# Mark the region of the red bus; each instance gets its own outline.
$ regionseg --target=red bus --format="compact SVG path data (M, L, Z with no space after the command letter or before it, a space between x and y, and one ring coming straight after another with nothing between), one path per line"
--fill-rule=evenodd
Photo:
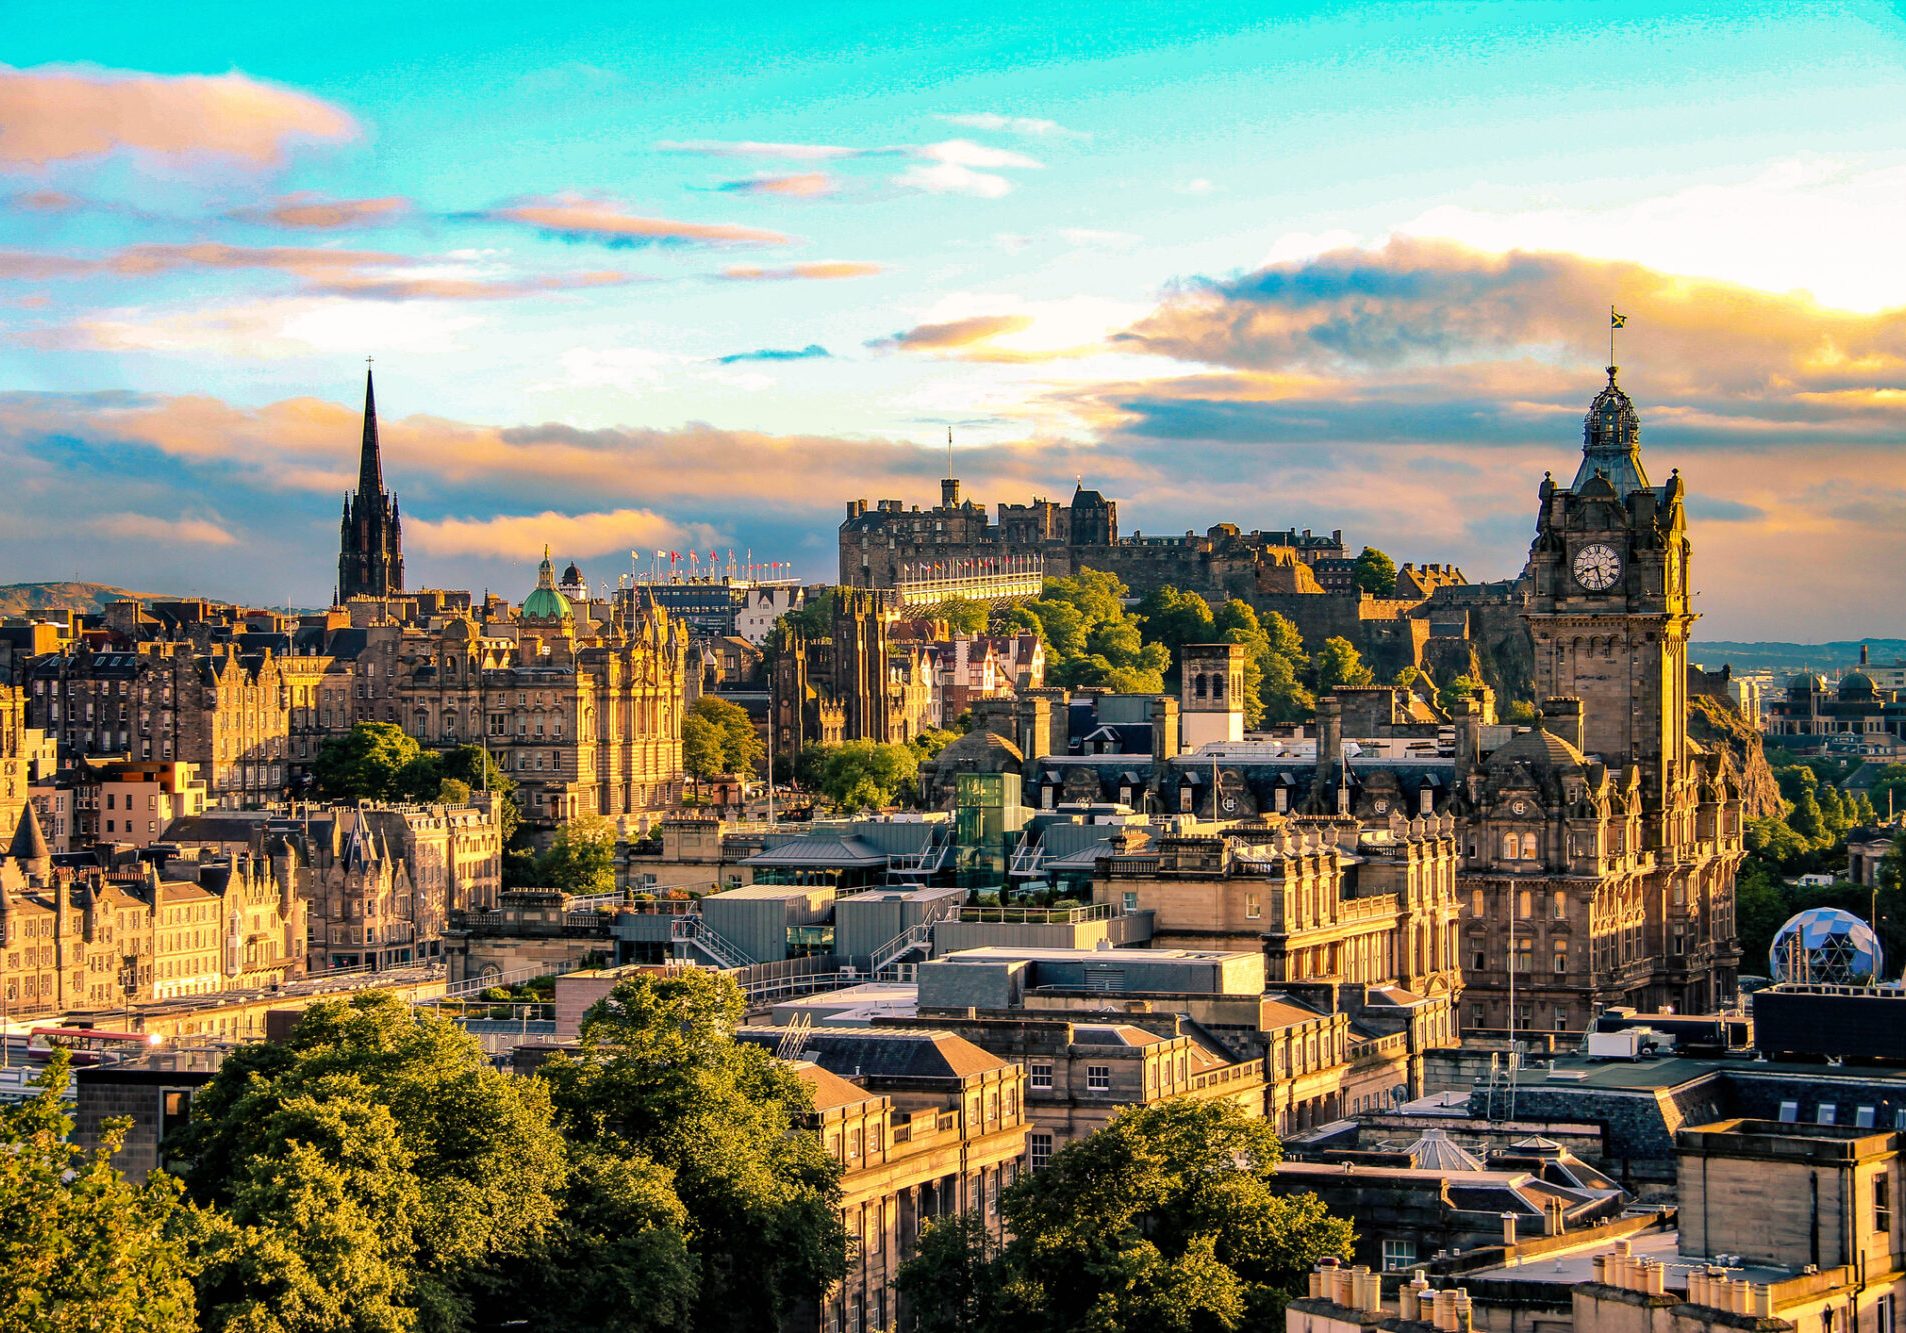
M139 1054L160 1044L164 1039L157 1034L122 1032L89 1027L60 1026L31 1028L27 1048L28 1059L40 1062L47 1060L56 1048L70 1051L74 1065L94 1065Z

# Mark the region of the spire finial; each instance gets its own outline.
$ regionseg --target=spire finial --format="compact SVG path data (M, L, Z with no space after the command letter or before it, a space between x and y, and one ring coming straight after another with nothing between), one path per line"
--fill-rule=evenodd
M366 388L360 463L359 495L368 497L382 495L381 452L379 442L374 395L374 384L370 366L371 358L367 357Z

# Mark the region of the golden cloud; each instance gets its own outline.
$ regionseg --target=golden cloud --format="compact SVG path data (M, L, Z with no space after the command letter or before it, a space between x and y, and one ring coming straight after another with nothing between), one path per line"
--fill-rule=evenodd
M359 129L348 112L314 97L235 73L213 76L167 76L66 66L43 66L24 70L0 66L0 163L37 166L63 160L93 157L127 149L171 157L218 156L261 168L281 161L288 145L300 141L336 142L354 137Z
M634 214L615 201L573 194L523 199L489 210L479 216L531 227L564 239L596 241L612 245L676 244L777 246L791 243L792 237L775 231L723 223L698 223Z

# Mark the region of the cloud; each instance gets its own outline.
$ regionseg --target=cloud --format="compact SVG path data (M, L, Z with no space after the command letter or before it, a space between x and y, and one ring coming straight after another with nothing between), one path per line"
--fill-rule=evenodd
M23 345L50 349L190 355L211 354L240 361L297 357L316 352L406 351L437 353L458 348L457 336L481 322L473 316L445 313L431 303L324 296L293 296L156 310L134 307L98 311L13 335Z
M173 158L220 157L258 168L279 164L289 146L299 142L337 142L355 137L359 126L345 110L303 93L235 73L213 76L167 76L66 65L51 65L25 69L0 66L0 164L37 167L60 161L96 157L122 150Z
M649 509L625 508L611 511L572 514L549 510L533 515L504 515L483 519L453 518L431 521L408 517L405 524L407 542L416 550L438 557L465 556L535 560L545 546L566 556L583 557L630 550L683 545L705 547L724 540L704 525L680 526Z
M1035 137L1088 138L1087 134L1069 129L1050 119L1003 115L995 113L944 114L937 117L942 121L967 128Z
M879 350L924 351L949 351L967 348L1007 334L1020 332L1032 326L1032 318L1026 314L970 317L941 323L924 324L870 341L867 346Z
M185 518L164 518L135 513L113 513L95 517L86 523L88 530L103 536L163 544L178 543L224 547L238 545L238 540L220 520Z
M298 192L227 213L230 219L293 229L329 230L386 224L400 219L410 212L412 206L409 200L399 197L330 199L308 192Z
M822 359L831 358L831 354L821 345L812 343L802 348L792 349L765 348L725 355L717 359L719 364L726 365L752 361L783 362L811 359Z
M916 163L892 178L894 183L904 188L939 194L960 194L997 199L1011 191L1012 182L997 171L1041 169L1044 164L1026 155L961 138L922 144L906 144L871 147L743 141L669 141L657 144L659 150L727 158L761 157L795 161L829 161L898 156L916 159Z
M1060 234L1066 243L1078 249L1105 250L1124 252L1134 248L1142 238L1135 234L1127 232L1086 228L1064 228Z
M562 240L596 242L615 248L650 246L779 246L789 244L793 238L780 232L725 223L697 223L633 214L617 201L568 193L519 200L473 215L486 220L516 223Z
M658 142L654 147L663 152L729 158L768 158L795 161L820 161L841 160L896 153L905 150L890 148L863 148L834 145L779 142L744 141L691 140Z
M884 265L866 261L811 261L780 267L764 267L749 265L736 265L725 268L720 275L723 279L741 281L821 280L835 280L877 275L884 271Z
M1195 196L1203 196L1212 193L1216 187L1210 179L1203 177L1196 177L1187 180L1173 187L1175 192Z
M826 172L807 172L781 175L759 175L739 180L724 181L715 187L719 192L799 198L822 197L836 192L838 182Z

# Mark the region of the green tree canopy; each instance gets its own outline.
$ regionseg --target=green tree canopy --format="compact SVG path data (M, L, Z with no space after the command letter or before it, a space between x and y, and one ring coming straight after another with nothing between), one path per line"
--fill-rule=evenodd
M1314 1195L1279 1196L1268 1183L1282 1156L1272 1127L1228 1102L1172 1099L1122 1111L1106 1128L1063 1148L1039 1173L1022 1178L1004 1197L1005 1224L1011 1239L990 1257L978 1246L983 1235L969 1226L926 1235L917 1256L902 1267L898 1281L909 1326L918 1332L1049 1333L1086 1328L1182 1331L1276 1327L1283 1303L1322 1257L1348 1255L1353 1236L1350 1222L1331 1216Z
M880 808L894 803L900 796L910 793L918 777L921 751L915 746L862 740L818 747L814 768L813 783L835 806L851 811Z
M765 758L765 747L747 711L733 702L710 695L702 695L683 715L684 770L701 781L736 774L752 775Z
M488 1315L518 1299L511 1273L538 1252L558 1219L566 1173L565 1147L554 1126L546 1088L496 1070L475 1041L444 1017L409 1006L390 992L313 1004L285 1041L237 1049L195 1100L193 1117L174 1145L192 1198L216 1213L201 1214L199 1295L208 1329L262 1333L318 1327L357 1330L453 1330L465 1327L480 1302Z
M1339 636L1328 637L1312 658L1312 685L1317 695L1324 695L1341 686L1366 686L1373 683L1373 675L1363 663L1356 647L1348 640Z
M570 1139L616 1156L640 1154L672 1172L675 1191L687 1213L691 1255L700 1284L689 1326L714 1333L772 1328L797 1301L816 1298L846 1271L846 1236L839 1213L839 1168L810 1127L813 1099L807 1085L763 1048L733 1040L746 1005L734 980L718 972L693 969L629 977L587 1014L580 1028L580 1048L574 1056L558 1056L543 1068Z
M1170 585L1163 585L1149 593L1139 602L1137 612L1147 640L1160 644L1166 649L1168 661L1165 673L1168 685L1174 685L1178 679L1183 649L1187 644L1216 642L1219 637L1212 610L1204 598L1195 592L1186 592Z
M836 590L830 587L807 596L802 608L784 614L776 624L783 630L799 634L811 640L831 636L833 616L836 602Z
M1378 597L1392 597L1395 592L1397 568L1390 556L1375 548L1365 545L1354 561L1353 580L1357 589Z
M439 772L444 783L461 782L471 794L490 792L501 797L499 809L499 830L506 845L513 839L520 824L521 814L517 784L513 778L498 767L488 750L477 744L462 744L437 754ZM439 799L449 799L440 786Z
M435 755L426 755L416 741L391 722L360 722L344 735L327 738L319 747L312 766L319 793L330 800L352 802L362 800L394 802L434 798L441 780Z
M130 1122L108 1121L99 1148L87 1151L68 1141L74 1125L63 1102L70 1073L70 1056L58 1051L34 1079L35 1094L13 1105L0 1104L0 1275L0 1327L15 1333L86 1333L95 1329L120 1333L194 1333L198 1326L188 1258L179 1237L179 1183L161 1171L135 1187L111 1164Z
M963 598L954 598L940 604L933 611L934 617L946 620L950 633L971 635L986 632L992 612L987 604Z
M538 886L560 889L572 894L597 894L613 892L615 888L614 865L616 834L613 826L598 816L588 816L571 821L557 831L548 849L537 858L535 874Z

